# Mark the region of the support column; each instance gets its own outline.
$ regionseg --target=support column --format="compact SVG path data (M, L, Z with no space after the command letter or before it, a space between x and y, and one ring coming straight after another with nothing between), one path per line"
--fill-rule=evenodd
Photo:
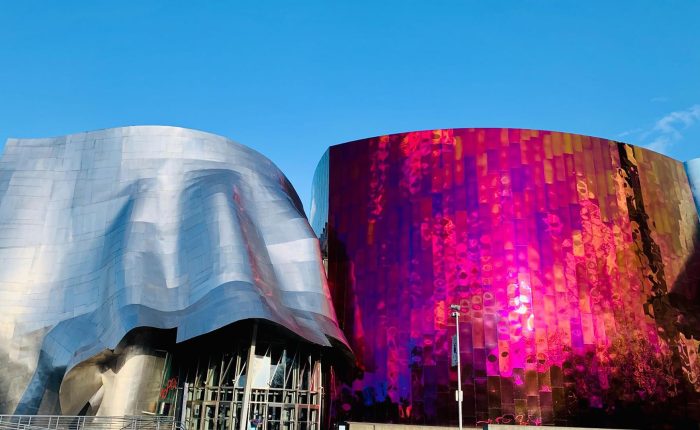
M253 363L255 359L255 351L258 323L257 320L254 324L253 333L251 340L251 345L249 350L247 362L246 381L245 383L243 401L239 425L239 430L248 430L249 419L248 418L253 379L254 375Z
M316 374L316 382L315 380L317 395L317 400L316 404L318 405L315 427L316 430L321 430L322 417L323 405L323 399L324 391L322 373L322 364L320 358L315 365L317 371Z
M189 383L185 382L183 385L183 389L181 403L180 419L180 423L183 427L188 429L187 422L187 405L189 390Z

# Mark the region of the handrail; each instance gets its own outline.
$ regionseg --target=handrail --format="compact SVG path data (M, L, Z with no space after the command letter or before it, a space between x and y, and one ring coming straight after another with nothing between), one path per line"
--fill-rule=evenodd
M139 416L87 416L31 415L0 415L0 430L184 430L184 426L173 417L145 415Z

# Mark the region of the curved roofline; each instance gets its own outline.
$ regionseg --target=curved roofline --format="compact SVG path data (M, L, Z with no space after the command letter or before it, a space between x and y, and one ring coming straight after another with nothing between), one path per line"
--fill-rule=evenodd
M140 125L129 125L97 129L47 137L21 138L9 137L6 142L15 141L31 141L52 140L96 133L107 132L130 129L152 129L159 128L174 131L182 131L191 132L205 136L209 136L218 139L222 139L228 142L246 149L258 155L266 160L274 166L281 174L289 184L293 192L296 196L301 209L302 214L306 215L303 204L296 189L283 170L268 156L257 150L230 138L225 136L197 129L179 126L146 124ZM0 151L0 157L4 156L4 151Z
M112 131L127 129L136 129L141 128L145 129L150 128L160 128L178 130L182 130L204 134L228 140L243 146L249 147L238 142L226 136L220 135L200 129L171 125L147 124L139 124L137 125L128 125L102 128L91 130L87 130L71 133L40 137L10 137L7 139L24 140L31 140L54 139L93 133Z
M441 128L413 130L401 132L382 134L343 142L330 146L330 148L366 140L379 138L385 136L398 136L413 133L426 132L440 130L512 130L533 131L551 133L566 134L612 141L612 142L621 143L652 152L678 162L683 162L672 157L642 146L618 140L597 136L554 130L528 128L508 127L444 127Z

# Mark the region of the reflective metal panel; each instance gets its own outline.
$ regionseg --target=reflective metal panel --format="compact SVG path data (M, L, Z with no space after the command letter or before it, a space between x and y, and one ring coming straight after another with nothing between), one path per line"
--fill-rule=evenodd
M460 338L465 423L572 424L643 429L656 422L680 428L700 421L699 313L700 273L693 268L700 259L698 217L683 164L654 152L605 139L555 132L514 129L450 129L414 132L370 138L331 147L317 169L316 195L313 224L318 232L327 221L329 281L340 324L358 358L360 370L354 383L341 386L336 397L336 416L349 420L456 425L456 369L450 365L451 336L456 332L449 305L461 305Z
M261 318L283 325L311 342L329 346L328 336L345 342L337 326L322 267L318 243L306 219L297 196L287 179L270 161L258 153L222 137L198 131L169 127L124 127L46 139L9 139L0 162L0 401L0 411L22 413L55 412L62 375L78 364L116 346L127 332L137 327L176 328L179 342L244 319ZM134 361L134 370L147 364Z
M700 158L688 161L685 163L687 174L689 179L695 202L698 213L700 213Z

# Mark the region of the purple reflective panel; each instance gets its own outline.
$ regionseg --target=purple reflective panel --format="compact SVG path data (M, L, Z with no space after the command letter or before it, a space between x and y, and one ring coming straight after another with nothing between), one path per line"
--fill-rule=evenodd
M353 383L337 389L335 413L341 418L367 421L454 424L456 420L456 370L450 366L451 337L455 330L449 304L462 305L460 330L465 422L515 422L522 423L645 426L657 416L681 425L686 418L697 421L700 378L698 352L698 273L687 271L690 262L699 260L698 218L683 164L661 155L618 142L572 134L516 129L455 129L406 133L356 141L329 148L327 172L327 216L329 279L339 321L357 356L360 371Z

